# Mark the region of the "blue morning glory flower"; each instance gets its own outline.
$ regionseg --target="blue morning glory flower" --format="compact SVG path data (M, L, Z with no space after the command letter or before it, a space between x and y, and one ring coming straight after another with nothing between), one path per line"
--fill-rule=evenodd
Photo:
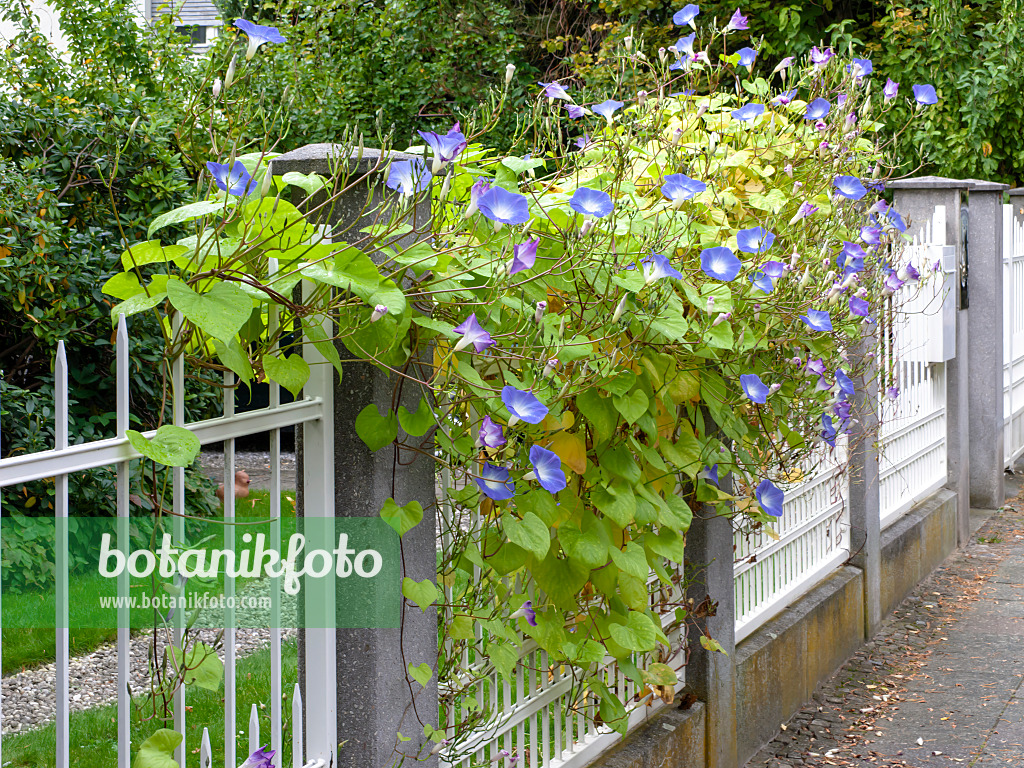
M453 349L457 352L472 344L478 353L483 351L496 343L492 338L489 333L485 331L476 319L475 313L472 313L464 322L454 328L454 332L462 335L462 337Z
M824 362L820 357L815 359L809 359L806 365L806 369L811 373L818 376L824 376L826 370Z
M765 385L757 374L742 374L740 377L741 386L746 396L753 402L759 404L765 404L770 391L769 387Z
M424 162L419 157L412 160L395 161L391 164L386 182L386 186L406 196L410 196L417 192L425 190L429 185L432 175L426 168Z
M862 317L868 317L870 306L868 301L862 298L856 296L850 297L849 308L851 315Z
M767 294L772 292L774 285L772 279L761 271L756 271L748 277L755 287Z
M807 108L804 116L805 120L820 120L829 114L831 107L830 102L820 97L815 99L807 105Z
M276 27L264 26L242 19L238 19L234 22L234 26L242 30L248 36L248 46L246 54L246 60L251 60L259 47L265 43L282 43L287 42Z
M828 414L823 414L821 419L822 427L821 436L827 444L834 448L837 434L831 418Z
M503 434L503 430L501 425L493 421L489 416L485 416L482 422L476 442L477 447L492 448L497 448L507 443L506 439Z
M848 428L846 422L850 421L852 405L847 400L840 400L833 405L832 408L833 412L841 422L841 428Z
M748 71L752 67L756 59L757 51L749 47L744 47L735 52L735 53L739 54L739 58L738 65L743 66L748 67Z
M522 604L520 609L510 615L510 620L514 620L521 617L526 619L527 623L533 627L537 627L536 613L532 606L532 601L528 600Z
M444 164L452 162L467 146L466 138L458 129L458 123L444 136L431 131L418 131L419 135L424 139L434 152L432 168L432 173L437 174L442 168Z
M784 492L768 480L764 479L756 488L756 498L762 510L769 515L779 517L783 514Z
M871 74L873 71L873 66L871 61L867 59L863 59L853 58L851 62L847 67L847 71L851 73L854 78L859 78Z
M540 242L539 237L522 244L518 244L513 246L514 257L509 272L510 276L522 271L533 267L535 262L538 248Z
M610 99L596 105L591 108L593 112L606 118L606 119L610 124L612 122L614 113L619 109L625 105L621 102Z
M507 500L515 496L515 488L514 483L510 478L510 471L506 468L497 466L486 462L479 476L473 478L483 494L495 501Z
M834 55L834 51L830 48L826 48L822 51L816 46L811 49L810 57L812 64L816 67L824 67L831 59Z
M741 31L749 29L748 17L743 15L740 10L737 8L727 25L724 31Z
M883 90L883 96L885 101L889 101L897 95L900 84L888 78Z
M661 188L663 195L674 203L680 203L693 197L706 189L706 183L693 179L682 173L665 175L665 182Z
M695 38L695 32L692 32L689 36L679 38L676 44L676 49L681 53L685 53L691 57L694 55L693 49L693 45Z
M763 253L769 249L773 244L775 240L775 234L760 226L752 228L741 230L737 233L737 245L740 251L747 253Z
M682 58L678 58L674 63L669 66L669 71L676 71L685 69L687 67L688 61Z
M731 112L732 119L742 121L750 121L755 119L764 113L765 109L764 105L757 103L748 103L742 107Z
M478 204L479 209L487 219L504 224L514 225L524 223L530 219L528 200L524 195L508 191L495 185L479 197Z
M861 272L864 268L864 261L866 254L863 248L858 244L847 241L843 241L843 250L837 256L837 264L839 268L844 270L844 275L848 275L855 272Z
M612 212L614 205L609 195L601 190L597 190L586 187L578 187L569 202L570 207L575 211L582 214L602 218Z
M641 263L644 273L646 285L654 282L654 281L668 277L679 279L683 279L683 275L679 271L672 267L670 261L666 256L652 252L650 256L642 260Z
M797 89L782 92L772 99L771 103L784 106L790 104L797 94Z
M882 232L880 228L872 226L865 226L860 229L860 239L868 245L880 245Z
M741 262L728 247L720 246L704 249L701 254L701 270L713 278L726 282L730 282L736 278L741 268Z
M858 200L865 196L868 191L857 177L840 175L836 177L833 182L835 188L842 197L852 200Z
M833 328L830 315L828 311L808 310L807 314L799 317L807 326L813 330L824 332L833 330Z
M713 483L716 487L720 486L718 467L717 463L709 467L705 466L697 476L708 482Z
M777 279L783 276L786 270L786 265L781 262L772 260L766 262L762 265L761 270L764 274L773 279Z
M507 384L502 390L501 399L513 418L532 424L539 424L548 413L548 407L541 402L531 391L519 390ZM511 419L508 426L513 426Z
M588 113L588 110L580 106L573 104L564 105L570 119L577 119L582 117Z
M913 85L914 98L918 105L923 106L934 105L938 101L935 89L932 85L925 84L923 85Z
M695 4L689 4L673 15L673 22L675 25L682 26L688 25L695 28L694 20L700 12L699 7Z
M551 99L559 99L570 100L570 98L564 87L556 81L550 83L538 82L539 85L543 87L545 96Z
M255 192L255 181L248 172L240 160L236 160L233 166L208 161L206 165L218 187L232 196L243 197Z
M886 222L901 233L906 231L907 227L901 215L893 208L889 207L885 214Z
M529 455L535 477L543 488L553 494L565 489L567 483L564 471L562 470L560 457L555 453L538 445L531 446Z
M836 381L840 389L840 391L847 395L853 395L855 392L855 387L853 382L845 372L841 369L837 369L835 375Z
M885 290L889 293L894 293L903 287L904 283L895 272L890 271L884 283Z
M258 748L249 755L239 768L274 768L272 759L276 751L268 749L269 744L265 744L263 747Z

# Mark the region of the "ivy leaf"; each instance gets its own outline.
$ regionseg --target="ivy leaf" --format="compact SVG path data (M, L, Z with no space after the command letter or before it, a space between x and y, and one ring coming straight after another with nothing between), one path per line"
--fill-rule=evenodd
M380 414L376 405L371 403L362 409L356 418L355 423L356 432L372 452L376 451L390 444L398 437L398 419L390 409L385 417Z
M653 650L656 644L657 634L653 623L648 615L639 611L630 611L627 619L626 624L613 623L609 625L609 631L613 640L627 650L638 652L644 652Z
M398 407L398 421L404 431L409 435L417 437L425 435L435 423L435 418L425 398L422 397L415 413L410 412L403 404Z
M201 642L197 642L183 654L180 648L171 646L170 651L179 668L185 668L184 681L186 685L191 685L211 691L218 691L224 676L224 670L223 663L214 650Z
M433 675L433 670L428 664L424 663L417 665L410 663L407 666L409 676L411 677L423 687L425 688Z
M174 751L183 739L182 735L170 729L159 729L143 742L133 763L133 768L180 768L179 764L173 758Z
M380 516L398 535L402 536L421 522L424 514L423 509L418 501L411 501L403 506L399 506L393 498L388 498L380 511Z
M199 439L188 430L182 427L171 425L162 425L150 439L135 430L126 430L126 436L129 442L136 451L158 463L168 466L188 467L198 456L201 446Z
M436 586L429 578L419 582L405 576L402 581L402 595L418 605L424 612L437 598L438 594Z
M251 298L235 285L223 282L215 284L211 290L200 295L180 279L170 279L167 284L167 294L173 306L180 311L190 321L210 337L216 339L229 340L234 337L250 317L253 306Z
M279 357L275 356L268 356L263 359L264 369L268 377L282 386L297 398L310 376L310 367L300 354L287 356L283 354Z
M512 514L507 512L502 518L502 526L509 539L514 543L531 552L539 559L544 558L550 548L550 530L537 515L532 512L525 513L521 521L516 519Z

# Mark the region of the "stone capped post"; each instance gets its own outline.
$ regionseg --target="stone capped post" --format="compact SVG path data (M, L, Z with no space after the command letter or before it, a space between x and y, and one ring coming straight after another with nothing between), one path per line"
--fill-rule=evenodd
M436 674L425 687L407 682L407 664L437 666L437 611L423 611L415 607L403 608L402 629L336 629L335 638L338 759L334 768L367 768L397 764L405 754L410 765L424 742L423 723L439 726ZM373 403L382 414L403 405L414 413L422 393L404 377L384 372L368 362L345 362L342 381L333 373L334 389L333 468L335 516L377 518L384 502L392 496L399 505L418 500L426 511L421 522L402 538L402 574L417 581L436 580L435 488L432 438L409 437L399 430L399 440L417 446L418 451L386 447L372 453L355 431L355 418L365 406ZM413 158L409 155L365 149L360 157L339 154L341 148L330 144L313 144L282 155L271 161L274 175L316 173L332 180L340 164L348 164L348 188L335 203L309 218L315 223L329 226L334 240L354 243L365 235L359 231L372 223L383 207L397 201L396 193L384 187L387 162ZM415 228L398 243L405 246L425 237L431 207L428 200L409 210L406 220ZM308 201L300 190L293 200L304 213L325 200L321 191ZM426 366L413 359L404 373L423 382L431 377ZM300 671L304 690L313 690L325 682L309 678L300 644ZM337 343L341 360L355 357ZM415 765L436 766L436 756ZM300 430L298 444L301 461L303 437ZM368 254L379 263L381 255ZM401 742L399 732L410 740Z

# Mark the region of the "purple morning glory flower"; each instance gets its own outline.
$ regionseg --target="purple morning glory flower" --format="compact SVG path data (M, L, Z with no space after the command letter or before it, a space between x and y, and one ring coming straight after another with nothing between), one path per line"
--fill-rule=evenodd
M434 152L432 168L432 173L437 174L442 168L444 164L452 162L467 146L466 137L454 127L444 136L431 131L418 131L419 135L424 139Z
M589 135L585 134L576 139L575 143L578 149L582 150L587 148L591 144Z
M884 284L885 290L891 293L894 293L903 287L904 283L897 275L895 272L890 272L887 277Z
M773 244L775 240L775 235L761 226L741 230L737 234L737 245L740 251L747 253L763 253L769 249Z
M569 202L570 207L575 211L582 214L602 218L612 212L614 205L609 195L601 190L597 190L586 187L578 187Z
M483 494L495 501L507 500L513 497L515 493L514 483L510 478L510 473L507 468L496 466L488 462L484 466L479 476L473 478Z
M519 272L533 267L535 262L538 248L540 241L538 237L525 243L514 245L513 248L514 257L509 271L509 275L513 275Z
M661 188L663 195L674 203L680 203L693 197L706 189L706 183L693 179L682 173L665 175L665 182Z
M777 95L772 101L772 103L784 106L790 104L797 94L797 90L794 89L789 91L785 91Z
M748 103L742 107L731 112L732 119L742 121L750 121L755 119L764 113L765 109L764 105L757 103Z
M741 385L745 395L753 402L759 404L765 404L770 391L769 387L765 385L757 374L741 374L740 379Z
M573 104L564 105L570 119L577 119L583 117L587 112L586 108Z
M477 447L490 448L497 448L506 444L506 440L503 434L503 430L501 425L493 421L489 416L485 416L482 422L476 442Z
M559 99L570 100L570 98L563 86L556 81L550 83L538 82L539 85L543 87L545 96L551 99Z
M232 196L243 197L255 192L255 182L245 168L241 161L236 160L233 166L208 161L206 165L218 187Z
M248 47L246 53L246 60L251 60L259 47L265 43L282 43L287 42L276 27L264 26L242 19L237 19L233 25L243 31L248 36Z
M896 97L899 88L899 84L891 79L887 78L887 82L883 89L884 100L887 101Z
M555 453L538 445L532 445L529 455L533 469L533 473L540 484L544 489L554 494L564 489L567 483L564 471L562 470L560 457Z
M532 606L532 601L528 600L522 604L520 609L510 615L510 620L514 620L521 617L526 619L527 623L533 627L537 627L536 614Z
M716 487L720 485L718 469L718 465L717 463L709 467L705 466L698 476L708 482L713 483Z
M905 281L917 281L920 277L920 273L912 264L908 263L904 268L905 276L906 274Z
M826 370L824 362L820 357L807 362L806 369L811 373L818 376L823 376Z
M828 414L823 414L821 421L823 429L820 434L824 441L829 445L834 448L837 434L831 418Z
M870 245L876 245L880 244L882 231L878 228L873 226L865 226L860 229L860 239Z
M799 317L810 329L817 331L824 332L833 330L830 314L827 310L823 311L815 310L808 310L807 314Z
M479 208L479 200L490 188L490 182L484 178L480 178L475 181L470 190L470 203L464 214L467 218L475 213Z
M684 53L691 57L694 55L693 46L695 38L695 31L688 36L679 38L676 44L676 48L680 53Z
M669 66L669 71L675 71L682 70L686 68L687 62L682 58L678 58L674 63Z
M541 402L531 391L519 390L507 384L502 390L501 399L513 418L532 424L538 424L544 419L548 412L548 407ZM508 426L512 426L511 420Z
M901 215L893 208L889 207L885 213L886 223L902 233L906 231L907 227Z
M756 59L757 51L749 47L744 47L735 52L739 55L738 65L751 69Z
M804 116L805 120L819 120L829 114L831 107L830 102L823 98L819 97L809 103Z
M771 293L774 287L772 279L761 271L756 271L748 277L755 287L767 294Z
M860 200L868 191L857 177L841 175L834 178L833 184L839 195L850 200Z
M852 406L847 400L840 400L833 405L832 410L841 423L845 423L850 419Z
M738 7L727 24L725 31L741 31L749 29L748 17L743 15Z
M826 48L822 50L815 46L811 51L810 56L812 64L817 67L824 67L831 59L834 55L832 48Z
M427 170L423 161L419 157L412 160L395 161L391 164L388 177L386 182L386 186L401 193L405 196L410 196L427 188L432 178L432 174Z
M249 755L247 759L238 768L274 768L272 759L276 751L268 749L269 743L257 749Z
M827 391L831 389L831 386L828 382L824 376L818 378L818 380L815 387L816 391Z
M847 67L847 71L851 73L854 78L860 78L870 74L873 72L873 66L871 61L867 59L863 59L853 58L851 62Z
M780 61L772 71L772 75L782 71L789 68L792 64L795 59L795 56L787 56Z
M619 109L625 105L621 102L610 99L596 105L591 108L593 112L606 118L609 123L612 122L614 113Z
M894 401L898 399L900 395L900 391L898 387L892 386L887 389L887 396L890 400Z
M858 244L848 241L843 241L843 247L837 258L837 264L840 269L844 269L845 273L856 272L863 270L864 266L864 259L867 255L862 246Z
M673 22L675 25L682 26L688 25L695 28L694 20L700 12L699 7L695 4L688 4L678 11L673 15Z
M847 395L853 395L855 391L854 383L842 369L836 369L835 378L841 392Z
M796 214L794 216L790 221L790 225L794 224L801 220L807 218L819 210L819 207L814 205L809 201L804 201L799 207Z
M496 186L491 188L478 199L478 206L480 210L487 219L505 224L514 225L524 223L530 219L528 200L524 195L508 191L500 187Z
M914 98L918 105L923 106L934 105L938 101L935 89L932 85L926 84L922 85L912 85Z
M652 252L650 256L641 261L641 265L643 269L646 284L654 283L657 280L669 277L677 279L683 279L683 275L677 270L673 268L669 260L666 256Z
M856 296L850 297L849 306L850 314L860 317L868 317L870 306L868 301L862 298Z
M783 276L786 271L786 265L781 262L772 260L766 262L762 265L761 270L764 274L773 279L777 279Z
M489 333L484 330L478 322L473 312L464 322L454 328L455 332L461 334L462 338L457 343L453 349L457 352L472 344L477 352L481 352L490 346L495 344Z
M759 505L764 512L775 517L779 517L783 514L784 492L768 480L764 479L756 488L756 497Z
M730 282L736 278L741 268L741 262L728 247L720 246L704 249L701 254L701 270L713 278L726 282Z

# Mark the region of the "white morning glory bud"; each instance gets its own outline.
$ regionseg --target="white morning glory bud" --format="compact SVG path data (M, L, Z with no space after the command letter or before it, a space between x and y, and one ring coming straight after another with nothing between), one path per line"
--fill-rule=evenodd
M440 199L445 199L450 191L451 182L451 178L452 174L448 173L450 174L446 174L440 192Z
M224 80L224 88L225 90L230 87L233 82L235 75L237 60L237 54L232 57L231 63L230 61Z
M715 303L715 296L709 296L707 300L707 312L709 313L713 312Z
M881 173L881 167L880 163L876 163L873 169L872 174L872 178L876 179L880 177Z
M505 71L505 82L506 86L510 84L516 70L516 66L511 63L507 63Z
M754 308L753 318L755 321L759 320L761 305L760 303L755 303Z
M706 113L709 108L709 102L703 102L698 108L696 114L696 118L700 118Z
M385 316L389 311L387 306L382 304L377 304L370 316L370 322L376 322Z
M580 228L579 235L582 238L588 235L595 225L595 219L588 217L584 221Z
M865 119L870 113L871 102L871 98L870 93L865 101L860 110L860 116Z
M837 275L836 270L830 270L826 276L824 280L825 283L829 283L833 281Z
M659 59L662 64L664 64L667 57L667 53L665 47L660 47L658 51Z
M772 394L778 391L783 386L779 383L773 383L769 388L769 394Z
M868 292L866 287L861 287L856 291L855 295L859 298L865 298Z
M802 288L806 287L810 281L809 267L806 267L804 273L799 282L799 286Z
M628 295L624 295L618 304L612 316L612 322L615 323L619 322L623 315L625 310L628 297Z
M799 257L799 254L795 246L791 255L789 266L791 270L795 270L796 268Z
M431 751L431 755L435 755L439 753L443 748L449 744L449 740L443 740L438 743L433 747Z
M844 289L848 289L852 287L859 279L856 273L851 273L843 282L841 287Z
M732 313L725 312L719 314L712 323L712 327L715 327L724 322L732 318Z
M672 142L672 146L677 146L680 142L683 135L682 129L678 128L673 132Z
M559 328L558 332L558 336L560 340L564 339L564 336L566 324L566 317L563 316Z
M666 49L671 55L678 58L679 52L675 45L671 45Z
M554 373L558 366L559 362L557 358L552 358L547 361L543 370L543 375L546 377L550 377Z
M222 88L222 82L220 78L216 78L213 84L212 89L212 93L214 101L218 101Z
M803 183L799 181L793 181L792 193L795 194L803 187Z
M269 169L265 173L260 187L259 194L260 198L265 197L270 193L272 186L272 175Z
M541 322L546 310L547 306L547 301L538 301L535 307L534 322L538 324Z
M632 36L626 36L623 40L624 49L628 52L632 52L633 40Z
M719 137L717 133L712 132L709 136L709 146L708 153L713 156L715 153L717 148Z
M643 105L648 97L648 92L644 90L640 90L637 95L637 105Z
M129 138L133 136L136 128L141 119L141 115L138 115L133 121L129 129L128 134Z
M784 171L788 177L793 178L793 168L792 164L788 163L784 167Z

